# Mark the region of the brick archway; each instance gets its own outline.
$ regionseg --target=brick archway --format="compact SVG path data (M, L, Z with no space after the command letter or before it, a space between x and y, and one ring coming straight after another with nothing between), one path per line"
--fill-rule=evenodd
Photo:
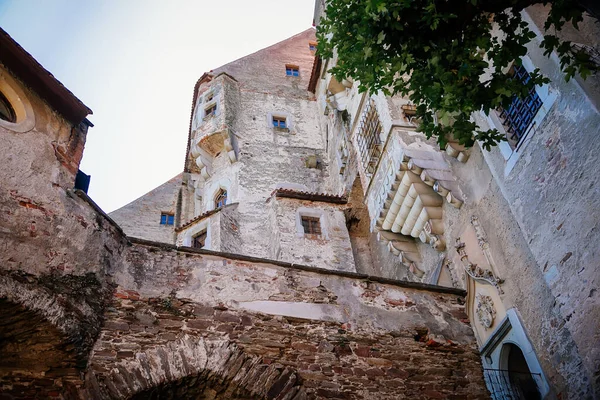
M303 399L304 391L299 378L295 371L280 364L264 363L262 357L247 354L234 343L227 340L209 340L196 336L185 335L179 339L125 357L116 362L103 362L104 355L100 352L93 354L90 360L90 367L86 376L87 397L94 399L129 399L133 400L158 398L165 399L246 399Z
M93 307L66 293L54 292L50 291L64 283L61 279L35 277L30 275L5 272L0 275L0 313L3 317L0 323L0 392L15 398L51 398L55 396L67 399L78 398L77 389L83 382L81 378L87 361L87 356L99 330L100 322ZM77 286L70 281L70 288ZM88 281L81 284L94 285Z

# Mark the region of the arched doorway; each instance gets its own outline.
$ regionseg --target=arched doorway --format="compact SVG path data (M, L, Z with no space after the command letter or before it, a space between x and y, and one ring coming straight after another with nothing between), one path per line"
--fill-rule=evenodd
M503 347L503 352L506 352L505 361L505 368L511 387L517 396L518 399L527 400L538 400L542 398L532 373L530 370L522 350L517 345L510 343L506 343Z

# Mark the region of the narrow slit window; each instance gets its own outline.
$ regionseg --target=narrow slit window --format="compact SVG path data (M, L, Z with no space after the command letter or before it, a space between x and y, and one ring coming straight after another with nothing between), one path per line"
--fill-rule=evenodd
M301 216L301 220L305 235L306 234L322 235L321 234L320 217Z
M286 65L286 75L289 76L298 77L299 75L299 68L298 66L290 65Z
M212 93L210 93L206 95L205 96L204 102L207 103L213 100L214 96L214 94Z
M173 225L174 223L174 214L168 213L161 213L160 224L163 225Z
M227 191L223 189L220 189L217 193L215 197L215 208L219 208L225 206L227 202Z
M198 248L200 249L205 247L206 246L207 234L207 230L204 230L197 235L193 237L192 243L192 247L194 248Z
M283 129L288 128L286 118L273 116L272 119L272 121L273 127L277 128L281 128Z

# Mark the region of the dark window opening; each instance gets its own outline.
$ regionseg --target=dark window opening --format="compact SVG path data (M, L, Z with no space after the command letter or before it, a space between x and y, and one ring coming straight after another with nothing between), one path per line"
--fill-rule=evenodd
M217 107L216 104L213 104L205 109L205 117L213 116L216 115L216 111Z
M0 119L4 120L8 122L15 123L16 121L16 114L10 103L3 93L0 92Z
M204 101L205 103L210 102L210 101L213 100L213 96L214 97L213 93L211 93L206 95Z
M220 189L215 197L215 208L219 208L225 206L227 202L227 191L223 189Z
M310 234L321 235L320 217L301 216L301 220L305 235L306 234Z
M173 225L174 223L174 214L166 213L161 213L160 224L163 225Z
M519 142L527 133L535 116L542 105L542 101L533 87L525 98L519 98L517 95L513 96L512 101L509 107L505 109L501 109L500 118L507 131L509 141L512 147L515 147ZM513 78L518 80L525 84L529 82L531 78L529 74L524 67L515 65L513 68Z
M299 67L290 65L286 65L286 74L287 76L291 76L298 77L299 75Z
M286 118L280 117L274 117L276 116L272 117L272 121L273 127L277 128L281 128L283 129L287 128L287 123Z
M207 231L205 230L193 237L192 242L192 247L195 248L204 248L206 244L207 235Z

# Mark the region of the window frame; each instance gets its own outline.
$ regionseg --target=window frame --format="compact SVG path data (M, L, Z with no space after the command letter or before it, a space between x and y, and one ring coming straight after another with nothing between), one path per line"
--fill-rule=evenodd
M322 234L320 217L317 217L305 215L300 216L302 226L305 234L316 235L320 236Z
M374 175L377 170L377 166L383 154L383 142L381 137L383 132L383 125L373 98L371 98L365 107L361 115L359 128L356 134L357 154L360 160L363 171L369 181Z
M272 115L271 120L273 128L280 129L289 129L286 117L276 116L278 115Z
M171 226L175 225L174 224L174 213L166 212L161 212L160 219L160 225Z
M558 95L556 91L548 83L540 86L535 86L535 90L542 102L542 106L538 110L525 134L514 149L507 141L501 141L498 145L499 150L506 162L505 166L504 175L508 176L517 163L526 148L535 134L535 132L540 126L557 99ZM502 122L498 111L492 110L487 116L482 113L490 128L494 128L504 135L509 135ZM527 56L523 56L521 60L524 68L528 73L533 72L536 68L531 59Z
M299 77L300 75L300 69L298 65L290 64L286 64L285 67L286 76L289 77Z
M217 105L215 101L214 103L208 104L205 106L204 107L204 114L203 119L207 119L213 117L217 115Z
M17 115L15 110L11 103L1 90L0 92L0 105L3 105L6 110L8 114L9 115L5 115L2 113L0 113L0 120L13 124L17 123Z
M214 209L220 208L225 206L226 205L227 205L228 196L228 192L226 188L225 188L220 187L216 192L214 196ZM224 201L222 205L219 205L220 201L219 197L223 197Z
M296 218L296 233L297 237L303 238L314 239L322 239L329 240L329 231L327 223L327 219L324 210L320 209L304 207L299 207L296 211L295 220ZM304 227L302 223L302 217L310 217L319 219L320 230L321 234L305 233Z
M191 237L191 243L190 247L198 249L206 249L207 247L207 242L209 237L208 234L208 230L209 229L205 228L204 229L195 234ZM199 237L203 237L203 239L202 246L196 246Z

